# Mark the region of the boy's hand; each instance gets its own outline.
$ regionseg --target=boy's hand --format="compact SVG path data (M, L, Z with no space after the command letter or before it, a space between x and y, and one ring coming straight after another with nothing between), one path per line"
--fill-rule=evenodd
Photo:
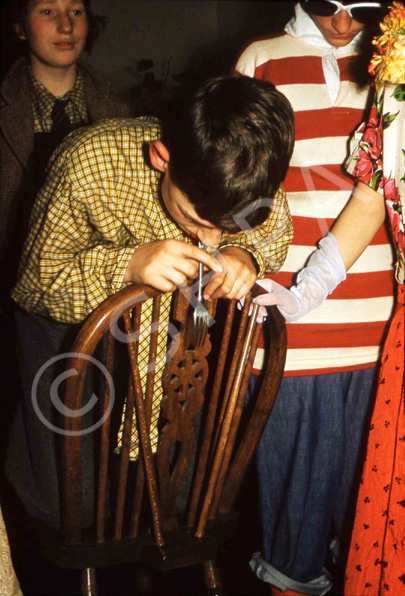
M216 272L223 272L223 267L213 256L196 246L175 239L168 239L141 245L135 250L129 262L123 281L149 285L161 291L166 292L174 291L178 287L184 286L197 277L199 261L203 263L206 267Z
M220 251L217 257L223 268L223 272L216 274L210 282L205 286L203 294L204 298L208 300L223 297L240 300L248 293L255 282L257 277L256 269L251 254L247 251L238 247L227 247Z

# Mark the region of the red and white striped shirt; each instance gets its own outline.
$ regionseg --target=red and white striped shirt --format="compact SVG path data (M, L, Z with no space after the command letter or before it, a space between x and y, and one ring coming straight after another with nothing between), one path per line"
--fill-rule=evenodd
M349 68L354 51L337 59L340 75L340 87L336 102L332 105L322 67L322 51L287 34L253 42L241 55L235 69L237 73L270 81L288 98L294 109L296 121L296 143L289 170L284 184L294 222L294 237L285 263L275 279L287 288L294 283L294 274L304 267L317 242L326 233L349 199L353 188L353 181L343 170L342 165L348 155L348 139L363 119L368 90L359 90L352 81ZM370 367L378 360L387 323L392 311L394 290L392 249L388 234L383 226L366 250L350 270L346 279L323 305L296 322L288 325L288 348L285 376L331 373ZM256 370L261 368L264 354L259 348L255 363Z

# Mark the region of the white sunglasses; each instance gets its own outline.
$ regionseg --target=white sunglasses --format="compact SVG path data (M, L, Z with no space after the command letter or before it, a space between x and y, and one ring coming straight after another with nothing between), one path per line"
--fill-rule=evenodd
M309 12L318 16L332 16L344 10L355 20L361 23L365 23L375 19L379 10L382 6L380 2L361 2L345 5L338 1L334 0L305 0L305 9Z

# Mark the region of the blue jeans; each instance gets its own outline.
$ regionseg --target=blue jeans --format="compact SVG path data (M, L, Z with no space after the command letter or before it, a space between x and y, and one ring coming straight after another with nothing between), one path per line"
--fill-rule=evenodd
M256 554L250 564L259 577L280 589L290 589L307 594L321 595L326 593L332 586L329 574L324 568L332 519L339 537L347 514L350 496L356 496L359 468L359 454L372 395L375 368L365 370L322 375L284 378L274 407L257 450L257 459L263 529L263 555ZM256 391L257 377L251 377L249 394Z

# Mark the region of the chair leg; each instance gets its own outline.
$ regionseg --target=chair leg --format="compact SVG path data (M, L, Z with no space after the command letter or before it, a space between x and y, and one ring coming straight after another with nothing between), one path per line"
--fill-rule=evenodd
M204 577L207 590L207 594L210 596L225 596L224 587L222 577L218 567L215 562L211 560L203 563Z
M82 596L97 596L96 570L93 568L86 568L82 570L82 574L81 589Z

